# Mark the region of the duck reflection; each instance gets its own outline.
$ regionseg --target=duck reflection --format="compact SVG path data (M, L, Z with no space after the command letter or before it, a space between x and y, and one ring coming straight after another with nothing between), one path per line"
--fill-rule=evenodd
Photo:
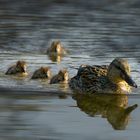
M60 63L62 61L63 55L59 54L61 55L56 54L58 55L54 54L49 54L48 57L52 62L56 62Z
M131 106L128 106L128 96L126 95L110 95L106 94L102 95L98 94L74 94L73 97L77 102L77 106L83 111L89 115L89 116L93 117L97 115L101 115L101 117L106 118L107 118L108 121L112 126L115 130L125 130L126 127L130 119L130 113L139 105L135 104Z

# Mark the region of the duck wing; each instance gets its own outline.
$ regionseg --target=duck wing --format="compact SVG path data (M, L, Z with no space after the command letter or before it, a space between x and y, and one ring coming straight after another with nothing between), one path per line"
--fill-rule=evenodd
M95 78L97 77L98 78L100 76L106 76L107 75L108 65L100 65L102 66L98 65L92 65L94 66L86 65L81 65L78 70L77 75L78 76L91 76Z
M91 66L87 65L81 65L78 70L77 75L71 79L69 84L72 90L73 89L77 91L84 92L98 92L102 87L103 89L104 84L107 80L106 76L107 76L108 65L100 65L102 66L96 65Z

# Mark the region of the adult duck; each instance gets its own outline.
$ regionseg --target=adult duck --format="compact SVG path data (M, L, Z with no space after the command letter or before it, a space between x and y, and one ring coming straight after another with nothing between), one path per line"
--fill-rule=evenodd
M130 75L130 64L129 66L127 59L117 58L111 62L109 66L107 65L100 65L102 66L96 65L92 66L86 65L81 65L78 70L77 75L72 78L71 79L69 83L70 88L75 92L84 93L124 93L129 92L131 91L131 87L133 87L137 88L137 86L135 82L132 79Z

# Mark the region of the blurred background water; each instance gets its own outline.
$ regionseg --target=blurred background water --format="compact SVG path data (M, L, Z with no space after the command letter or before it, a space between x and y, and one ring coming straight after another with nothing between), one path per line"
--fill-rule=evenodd
M77 67L82 64L108 64L116 57L120 57L127 58L131 66L132 72L132 76L138 85L140 84L139 76L140 70L139 66L140 60L140 10L140 0L127 0L123 1L119 0L66 0L24 0L20 1L16 0L0 0L0 83L0 87L16 89L29 89L49 91L60 89L67 92L67 87L58 85L50 86L47 82L30 80L33 71L41 66L50 66L54 74L61 68L67 68L71 77L76 74L76 70L72 69L71 66ZM93 139L102 140L119 139L125 140L138 139L139 135L139 107L132 114L132 120L125 131L114 131L106 120L99 117L92 118L78 109L75 101L69 97L65 99L60 99L56 96L51 97L46 95L45 97L33 97L29 99L23 96L21 100L15 96L11 97L4 96L0 97L1 102L0 107L1 111L0 116L0 138L6 140L25 139L42 139L46 140L51 139L69 140L74 139ZM9 66L16 62L18 60L27 60L29 76L25 78L21 79L14 77L5 76L5 72ZM53 40L60 40L64 46L69 52L67 56L62 58L58 58L58 61L53 61L45 54L46 50L50 45ZM129 97L128 105L136 104L140 103L138 96L139 92L139 87L134 93L138 97Z

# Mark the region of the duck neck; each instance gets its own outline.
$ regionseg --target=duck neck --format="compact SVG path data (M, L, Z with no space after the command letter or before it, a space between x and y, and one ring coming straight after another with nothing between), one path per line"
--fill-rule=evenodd
M124 81L120 81L122 82L118 82L117 84L121 90L125 91L126 92L130 92L131 90L130 86Z

